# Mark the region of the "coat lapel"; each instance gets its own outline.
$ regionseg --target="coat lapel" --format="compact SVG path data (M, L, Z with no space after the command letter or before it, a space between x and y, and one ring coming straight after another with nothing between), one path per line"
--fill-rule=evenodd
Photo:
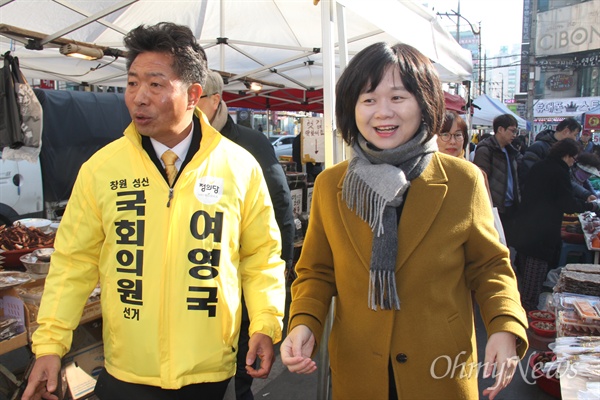
M426 235L439 212L447 191L447 185L448 179L440 161L438 154L434 152L434 156L426 169L420 177L411 182L411 186L402 212L398 237L399 243L397 266L402 266Z
M421 176L411 182L411 186L402 213L399 234L399 242L397 268L404 264L410 255L420 243L438 214L447 190L447 177L442 167L438 155L434 154L433 158ZM369 271L373 235L369 225L357 216L355 212L349 209L342 197L342 187L345 174L339 180L337 197L338 207L345 230L348 234L348 239L364 267Z

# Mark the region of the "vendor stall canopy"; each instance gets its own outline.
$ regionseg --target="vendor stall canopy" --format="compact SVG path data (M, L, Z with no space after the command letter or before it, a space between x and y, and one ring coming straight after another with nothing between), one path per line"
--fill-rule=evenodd
M472 120L472 126L493 126L493 120L498 116L504 114L510 114L514 116L517 121L519 129L523 129L530 130L529 122L517 115L498 99L492 97L486 94L483 94L472 101L474 110Z
M341 0L321 1L317 6L310 0L214 0L196 1L110 0L96 1L56 0L52 1L0 0L0 53L10 52L20 60L21 68L27 78L59 80L83 84L125 87L126 81L123 36L132 29L142 24L150 25L165 21L186 25L190 28L206 51L210 69L220 71L226 83L224 96L230 106L261 96L258 108L289 109L292 104L299 110L318 111L323 109L322 91L324 83L324 56L336 66L336 78L341 74L339 51L346 49L349 58L368 45L379 41L407 43L417 48L434 62L443 82L460 82L470 79L472 68L471 53L460 46L427 9L411 0ZM90 61L65 56L74 46L84 46L103 53L105 57ZM333 32L335 54L328 55L321 51L324 28ZM330 7L335 21L322 21L322 7ZM249 90L252 83L263 85L259 91Z

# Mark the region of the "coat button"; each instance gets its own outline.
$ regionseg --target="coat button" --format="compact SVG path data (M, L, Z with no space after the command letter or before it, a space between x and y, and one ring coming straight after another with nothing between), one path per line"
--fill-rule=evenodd
M400 363L405 363L407 360L407 355L403 353L400 353L396 355L396 361Z

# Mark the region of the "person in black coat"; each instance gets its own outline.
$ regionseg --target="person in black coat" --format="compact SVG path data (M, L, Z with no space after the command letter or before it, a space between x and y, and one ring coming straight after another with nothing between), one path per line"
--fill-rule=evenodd
M564 213L573 213L591 210L595 212L598 208L597 202L587 202L574 196L569 170L575 161L580 149L575 139L564 139L557 142L551 147L547 157L533 166L530 171L528 180L523 189L521 205L517 214L514 246L517 250L516 265L522 304L526 310L537 309L538 300L548 270L556 267L556 262L562 246L561 235L561 226Z
M291 268L293 256L293 245L295 230L292 198L284 171L276 156L272 145L263 133L235 123L229 114L227 106L222 99L223 83L221 75L213 71L209 71L202 95L198 105L209 120L212 126L224 136L242 147L252 154L261 166L273 205L276 219L281 233L282 250L281 257L286 263L286 269ZM249 319L242 293L242 320L238 345L237 362L237 369L235 377L236 399L241 400L253 400L253 395L251 389L253 379L245 370L249 336Z

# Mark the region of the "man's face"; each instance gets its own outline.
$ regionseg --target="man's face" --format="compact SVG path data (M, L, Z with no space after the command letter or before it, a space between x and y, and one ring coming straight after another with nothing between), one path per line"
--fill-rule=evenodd
M506 128L499 127L495 135L498 142L502 148L503 148L510 144L514 139L517 135L519 131L517 126L510 126Z
M167 145L177 144L181 140L178 135L186 131L191 122L193 111L199 97L200 86L196 84L190 86L182 82L173 69L173 56L167 53L153 52L146 52L138 55L132 63L128 72L128 81L125 96L125 101L132 119L140 135L151 137Z
M580 132L580 130L571 130L567 129L566 132L566 137L571 139L576 140Z
M581 141L584 143L588 143L590 141L591 137L591 132L586 131L581 133Z

